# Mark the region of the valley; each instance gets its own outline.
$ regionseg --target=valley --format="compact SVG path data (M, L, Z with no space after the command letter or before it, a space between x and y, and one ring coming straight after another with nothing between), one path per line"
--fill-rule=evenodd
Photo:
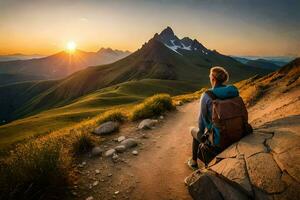
M0 86L0 120L2 124L0 128L0 138L4 137L1 144L8 144L30 137L45 134L76 123L87 118L95 116L115 107L119 107L125 104L129 106L157 93L168 93L172 95L177 95L192 92L208 85L207 75L211 66L219 65L225 67L230 74L231 83L256 75L265 75L273 70L256 67L251 67L243 64L228 56L220 54L215 50L209 50L196 40L186 37L180 40L169 26L159 34L157 33L139 49L128 56L110 64L90 67L78 71L62 79L21 82ZM64 54L60 53L55 56L44 58L58 62L55 58ZM29 70L32 68L24 66L20 68L16 65L14 69L24 69ZM29 123L34 125L30 127L25 125ZM23 130L21 136L17 130ZM38 60L33 67L43 60ZM0 70L4 68L0 64Z

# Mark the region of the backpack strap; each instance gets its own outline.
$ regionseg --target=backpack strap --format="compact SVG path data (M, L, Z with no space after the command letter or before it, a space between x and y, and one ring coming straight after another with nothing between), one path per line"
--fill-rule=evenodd
M215 94L210 90L208 90L205 92L212 100L216 100L217 98Z

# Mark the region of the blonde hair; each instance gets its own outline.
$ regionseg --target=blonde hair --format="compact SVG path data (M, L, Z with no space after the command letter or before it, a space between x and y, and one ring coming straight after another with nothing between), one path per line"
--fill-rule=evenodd
M210 70L210 75L211 75L215 78L217 82L221 84L227 82L229 79L229 75L227 71L222 67L218 66L214 66L216 67L212 67Z

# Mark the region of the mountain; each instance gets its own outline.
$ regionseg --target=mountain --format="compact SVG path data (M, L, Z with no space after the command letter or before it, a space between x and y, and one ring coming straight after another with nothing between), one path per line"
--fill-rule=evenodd
M127 51L112 50L111 48L106 49L102 48L97 52L88 52L77 50L71 54L63 51L50 56L35 59L0 62L0 73L13 74L22 74L36 76L41 76L46 78L44 79L56 79L65 77L77 71L93 65L98 65L111 63L115 61L125 57L131 53Z
M18 82L22 82L30 80L42 80L46 78L42 76L31 75L25 74L14 74L0 73L0 86L3 85L10 84Z
M0 55L0 62L3 61L21 60L26 60L30 59L39 58L46 57L43 55L36 54L28 55L17 53L15 54L4 55Z
M267 62L272 63L280 67L281 67L287 64L293 60L295 59L295 57L285 56L231 56L231 57L240 62L244 64L245 64L249 61L254 60L258 60L262 59Z
M259 68L266 69L275 70L280 68L281 67L277 65L272 63L272 62L269 61L264 59L258 59L254 60L248 60L245 64L250 66Z
M2 99L1 106L6 108L6 111L1 120L11 121L21 117L28 116L53 108L58 108L75 102L79 99L93 93L102 92L104 88L110 87L110 90L114 90L114 86L119 87L118 84L125 84L129 87L126 91L137 91L131 92L131 96L138 96L146 91L151 91L146 94L149 95L165 91L161 89L167 80L174 83L178 86L178 91L193 91L198 87L202 87L209 84L208 76L209 70L212 66L217 65L225 67L229 72L231 76L231 81L236 81L244 79L257 74L265 74L271 71L253 67L246 66L230 57L219 53L214 50L209 50L196 40L193 40L186 37L180 40L169 26L159 34L156 34L139 49L130 55L122 59L110 64L91 67L76 72L67 77L50 84L41 82L35 82L31 83L36 88L43 86L42 93L35 89L35 94L32 93L30 99L21 97L19 93L16 99L15 94L7 95ZM13 88L23 87L23 84L15 84L12 86L0 87L0 94ZM136 87L146 79L149 84L140 84L143 90L131 90L130 87L134 87L130 83L134 81ZM122 97L127 94L123 90L122 94L118 92L113 94L114 97L118 96ZM90 102L90 107L99 104ZM32 86L26 82L29 91Z

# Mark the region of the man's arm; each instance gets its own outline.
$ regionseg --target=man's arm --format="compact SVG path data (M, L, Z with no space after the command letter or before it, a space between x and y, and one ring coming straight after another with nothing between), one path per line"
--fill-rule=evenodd
M203 93L200 99L200 107L198 121L199 132L198 133L198 138L199 142L201 137L204 133L206 125L210 123L211 119L211 111L212 99L205 93Z

